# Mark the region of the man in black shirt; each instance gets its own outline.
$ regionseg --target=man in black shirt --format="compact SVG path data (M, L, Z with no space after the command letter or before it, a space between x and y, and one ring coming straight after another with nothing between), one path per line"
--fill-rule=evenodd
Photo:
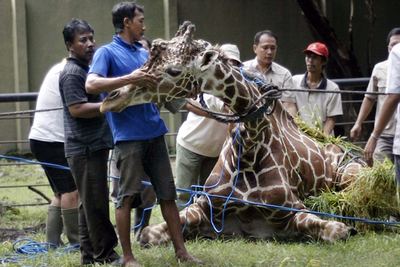
M97 262L102 263L113 262L119 260L119 256L114 249L119 243L113 226L109 218L109 212L107 174L107 164L109 149L113 147L113 142L106 116L99 111L102 99L100 95L87 94L85 88L86 77L95 48L94 31L88 23L82 20L73 19L64 27L63 34L65 43L70 55L60 77L60 91L63 103L64 111L65 153L78 190L80 199L79 210L79 233L81 256L81 261L83 265Z

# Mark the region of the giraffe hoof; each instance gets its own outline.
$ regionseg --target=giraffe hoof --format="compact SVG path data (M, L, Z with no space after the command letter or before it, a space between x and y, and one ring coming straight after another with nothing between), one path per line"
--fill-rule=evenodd
M355 228L351 227L349 231L349 236L354 236L358 234L358 232Z
M142 247L146 248L150 248L152 245L150 244L150 240L149 233L150 231L147 226L146 228L143 229L141 234L140 236L139 245Z

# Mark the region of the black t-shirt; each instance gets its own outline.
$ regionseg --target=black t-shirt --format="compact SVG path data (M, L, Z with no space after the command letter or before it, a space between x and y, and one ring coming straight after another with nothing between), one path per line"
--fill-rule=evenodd
M101 102L102 100L101 95L93 94L88 94L85 89L85 83L89 66L84 63L73 58L68 58L59 80L61 98L62 98L64 113L65 150L66 156L67 157L93 152L101 149L113 147L113 140L106 116L104 114L98 117L88 119L84 118L74 118L69 111L68 107L74 104L87 102L94 103Z

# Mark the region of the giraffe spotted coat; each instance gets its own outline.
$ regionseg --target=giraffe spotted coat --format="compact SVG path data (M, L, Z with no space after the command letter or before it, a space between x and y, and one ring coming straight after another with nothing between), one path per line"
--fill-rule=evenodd
M223 150L215 167L205 183L204 192L212 195L209 199L203 195L198 198L195 203L180 212L182 227L186 224L184 234L186 240L198 236L212 237L223 236L239 236L260 238L281 237L298 237L329 242L346 239L356 230L340 222L324 220L313 214L253 205L235 201L228 201L218 196L229 197L252 202L286 207L307 211L301 200L311 195L316 195L326 188L336 188L350 179L358 172L362 165L356 161L338 167L344 154L340 148L334 145L323 148L302 132L278 99L275 111L269 115L265 113L261 117L250 121L230 124ZM218 48L213 48L208 42L192 39L195 28L190 22L185 22L171 41L158 39L153 42L150 58L142 69L157 76L158 84L156 88L141 88L131 85L112 91L104 101L101 108L102 112L112 111L119 112L128 106L152 102L161 102L186 97L199 91L219 97L230 109L232 113L238 114L250 108L263 94L257 85L246 81L239 69L227 64ZM170 242L170 236L167 224L165 222L144 228L141 238L141 245L151 244L156 245ZM263 105L266 100L258 102L257 107ZM211 225L214 224L217 231Z

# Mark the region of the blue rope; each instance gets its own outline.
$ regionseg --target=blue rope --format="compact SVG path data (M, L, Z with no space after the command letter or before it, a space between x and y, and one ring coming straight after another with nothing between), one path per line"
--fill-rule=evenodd
M239 129L240 125L238 122L237 127L237 132L234 140L231 145L231 148L236 139L237 136L238 138L238 142L239 146L238 155L237 166L238 166L237 170L237 174L235 180L232 190L229 195L226 199L223 209L222 218L222 222L221 229L217 229L217 227L215 226L213 213L212 206L211 198L207 194L207 198L210 204L211 223L214 229L217 233L221 233L224 229L225 215L226 208L230 199L234 192L235 191L239 175L240 165L241 152L242 148L241 139L239 133ZM222 178L222 173L224 172L221 172L221 176L220 181Z
M222 179L225 168L225 164L227 156L229 153L238 136L240 140L239 131L239 124L237 124L237 129L236 134L228 150L225 155L224 164L223 164L219 180L213 185L209 186L193 185L191 185L190 190L182 189L177 187L177 191L186 192L184 193L189 193L191 196L188 202L184 204L177 203L181 206L185 206L185 207L190 205L195 194L196 195L198 191L194 190L194 188L198 188L207 189L214 188L219 185ZM222 221L222 229L218 230L214 223L213 214L213 209L211 199L207 197L207 193L206 195L207 199L210 204L211 223L215 231L219 233L223 230L224 226L224 219ZM186 210L186 217L185 224L182 230L182 232L184 232L187 226L188 210ZM239 140L239 146L240 146L239 150L238 167L240 164L239 162L241 150L241 143ZM234 187L230 195L232 195L236 187L236 186L238 175L237 175ZM228 199L224 205L223 215L223 219L224 218L225 210L227 203L229 200Z
M264 80L265 79L263 74L258 70L251 67L246 66L243 66L239 67L240 72L242 76L245 80L248 83L255 84L262 83ZM246 69L249 69L255 72L260 75L258 77L254 75L255 76L250 78L252 79L250 80L246 77L249 75L251 75L253 76L253 74L248 72L245 75Z
M9 156L0 155L0 158L10 159L11 160L23 162L33 164L37 164L50 167L62 169L66 170L70 170L70 168L62 165L60 165L49 163L34 161L29 160L21 158Z
M45 255L49 253L49 249L53 249L56 253L55 252L56 256L60 256L71 252L79 250L79 244L73 246L61 247L55 244L46 242L39 243L30 239L20 239L15 241L13 245L13 252L15 253L5 255L5 258L0 258L2 265L6 265L8 263L19 263L23 260L33 259ZM43 263L39 266L48 266L46 263ZM40 265L36 265L34 266L38 266Z

